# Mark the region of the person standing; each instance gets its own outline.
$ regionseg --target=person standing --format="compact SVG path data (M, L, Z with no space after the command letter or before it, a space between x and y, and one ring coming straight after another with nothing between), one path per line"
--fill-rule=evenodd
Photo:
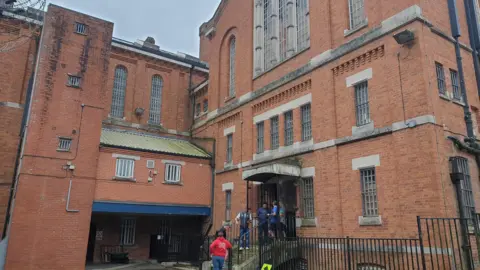
M270 226L272 231L273 231L275 238L278 238L278 232L280 227L279 212L279 208L278 203L279 202L275 201L273 203L272 211L270 219Z
M269 238L268 237L268 216L269 214L267 208L267 204L263 202L262 207L261 207L257 210L257 214L259 225L258 224L259 232L259 239L261 243Z
M243 250L244 248L248 250L249 248L250 241L249 240L250 236L250 232L249 225L251 223L252 219L251 213L247 210L247 211L240 212L235 219L237 224L240 224L240 250Z
M222 270L226 259L228 254L228 250L232 248L232 246L230 242L223 237L223 232L224 231L220 230L217 233L218 237L216 239L210 246L210 252L212 259L214 270Z

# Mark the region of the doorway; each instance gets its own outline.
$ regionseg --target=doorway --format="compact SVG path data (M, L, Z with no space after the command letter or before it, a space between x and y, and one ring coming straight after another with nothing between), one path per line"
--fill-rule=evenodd
M89 263L93 262L94 260L95 243L96 239L96 226L93 222L92 224L91 222L90 227L88 242L86 257L86 262Z

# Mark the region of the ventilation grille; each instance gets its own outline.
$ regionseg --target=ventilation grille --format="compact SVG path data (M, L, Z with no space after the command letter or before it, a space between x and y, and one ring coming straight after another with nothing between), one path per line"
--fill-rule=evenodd
M150 169L154 169L155 167L155 161L153 160L147 160L147 168Z

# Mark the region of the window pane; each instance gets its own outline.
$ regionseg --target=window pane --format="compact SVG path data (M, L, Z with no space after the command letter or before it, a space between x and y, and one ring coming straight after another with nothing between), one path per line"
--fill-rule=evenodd
M231 195L232 195L230 190L227 190L226 193L225 214L225 219L226 221L230 221L231 219Z
M285 146L287 146L292 145L294 140L293 127L293 111L289 111L284 114L285 120Z
M309 30L310 32L309 21L309 11L308 0L297 0L297 34L298 46L297 50L300 51L310 46L310 35Z
M233 140L233 135L231 134L227 136L227 158L226 162L228 163L232 162L232 156Z
M231 97L235 96L235 75L236 47L236 40L234 36L230 41L229 50L229 97Z
M365 125L366 124L370 123L369 103L368 98L368 82L363 82L355 86L355 94L356 114L356 118L357 126Z
M278 116L274 116L276 117L271 118L271 127L270 131L271 139L271 148L272 150L280 148L279 147L279 118Z
M134 174L134 160L120 158L116 160L116 176L122 178L133 178Z
M257 153L261 153L264 152L264 122L261 122L257 124Z
M349 0L350 21L350 29L355 29L359 27L365 23L365 18L366 20L364 9L364 0Z
M377 194L376 183L375 168L364 169L360 170L361 180L362 196L362 200L363 216L378 216L378 207Z
M314 195L313 178L305 178L307 179L303 179L302 194L303 200L303 213L305 218L315 218L314 205Z
M306 141L311 139L311 134L312 130L311 123L311 106L312 105L308 104L301 107L301 114L302 134L302 141Z
M445 77L443 65L439 64L441 63L436 63L436 67L437 83L439 93L444 95L446 94L446 90Z
M163 81L161 77L157 75L156 75L152 77L151 93L150 102L150 106L149 123L159 125L160 123L161 113L162 97Z
M123 67L117 67L115 71L114 83L112 96L111 115L113 117L123 118L124 114L124 109L125 95L127 76L127 70Z
M462 101L462 97L459 86L458 73L454 70L450 70L451 80L452 84L453 98L458 101Z

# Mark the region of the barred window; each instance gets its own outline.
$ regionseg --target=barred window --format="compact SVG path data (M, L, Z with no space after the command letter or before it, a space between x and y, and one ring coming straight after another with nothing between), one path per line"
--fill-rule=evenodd
M302 141L306 141L311 139L312 137L311 117L311 104L307 104L301 107L301 115L302 135Z
M284 114L285 122L285 140L284 145L287 146L292 145L294 140L293 125L293 111L289 111Z
M315 218L314 205L314 193L313 178L304 178L303 181L301 189L302 194L303 204L302 208L303 212L305 218Z
M229 48L229 97L234 97L235 95L235 75L236 47L236 38L232 37L230 41Z
M475 212L475 206L472 187L468 159L461 157L454 157L450 161L456 160L459 171L461 173L464 175L464 179L461 182L461 189L463 205L464 211L467 218L472 218L472 212Z
M57 151L67 152L70 151L72 139L70 138L59 138L59 141Z
M309 13L309 0L297 0L297 9L296 7L297 15L297 43L298 41L297 50L300 51L310 46Z
M458 101L460 101L462 100L462 96L460 91L459 84L458 74L457 71L453 70L450 70L451 81L452 83L453 98Z
M81 77L72 75L68 75L68 80L67 85L73 87L78 87L76 88L80 87L81 81Z
M196 103L195 106L195 116L199 116L201 111L201 105L200 103Z
M134 245L135 243L136 220L135 218L134 218L123 218L122 221L121 226L120 241L120 245Z
M134 176L134 165L135 161L132 159L118 158L116 161L116 172L115 176L121 178L132 179Z
M118 66L115 70L112 99L111 112L111 116L113 117L124 118L124 110L125 96L127 77L127 72L126 68L122 66Z
M445 95L446 93L446 87L444 70L443 65L437 62L434 64L436 65L436 69L437 81L438 89L440 94Z
M76 33L84 35L87 34L87 27L86 25L82 23L76 22L75 25L75 31Z
M203 102L203 112L207 112L208 110L208 101L206 98Z
M366 19L364 7L364 0L349 0L349 9L350 25L350 29L357 29L357 28L362 26L366 21Z
M181 181L181 165L171 164L166 164L165 167L165 182L172 183L177 183Z
M264 151L264 122L259 122L261 123L257 123L257 153L263 153Z
M376 181L375 168L368 168L366 169L361 169L360 172L361 177L362 199L363 216L367 217L368 216L378 216L378 207L377 192Z
M289 23L289 13L287 9L287 0L279 0L279 20L280 30L279 35L280 57L280 61L281 61L287 58L287 44L288 40L287 39Z
M274 116L274 117L270 119L271 124L270 127L271 144L271 148L272 150L280 148L279 147L279 118L278 116Z
M231 190L227 190L226 193L225 214L225 221L230 221L231 219L231 202L232 192Z
M368 82L366 81L354 86L355 87L355 94L356 116L356 122L357 126L361 126L370 123L369 101L368 100Z
M227 163L231 163L232 161L233 142L233 134L229 134L228 136L227 134L227 154L226 161Z
M264 43L265 51L264 55L265 61L265 69L267 70L271 68L275 63L273 61L274 57L275 57L272 44L271 37L273 33L273 26L274 26L272 18L272 5L271 0L264 0Z
M159 125L160 123L161 118L162 96L163 82L162 77L158 75L154 75L152 78L150 104L149 123Z

